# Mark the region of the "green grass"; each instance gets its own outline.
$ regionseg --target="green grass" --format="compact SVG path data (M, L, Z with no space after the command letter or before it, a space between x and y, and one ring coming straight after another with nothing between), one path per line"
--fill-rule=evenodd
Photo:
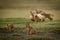
M30 37L32 38L28 38L28 40L57 40L55 38L45 37Z
M34 36L33 35L30 35L29 38L26 33L26 29L24 24L25 22L29 22L36 30L41 33L41 32L47 34L47 33L55 33L55 34L59 34L60 35L60 20L53 20L53 21L49 21L49 20L47 20L43 22L32 22L30 19L26 19L26 18L5 18L5 19L2 19L2 18L0 19L0 30L4 31L5 32L5 31L9 31L5 28L7 23L13 23L14 24L14 31L17 32L18 34L16 34L12 32L12 33L0 33L0 38L1 40L56 40L55 36L54 38L53 37L48 37L46 38L46 36L43 36L43 37L37 37L36 35ZM26 37L25 36L26 36ZM32 36L33 36L33 37ZM36 37L35 36L36 36Z

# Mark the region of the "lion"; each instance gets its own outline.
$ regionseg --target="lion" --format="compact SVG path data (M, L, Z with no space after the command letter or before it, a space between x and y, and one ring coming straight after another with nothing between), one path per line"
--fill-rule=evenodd
M25 23L26 27L28 32L27 32L29 35L36 34L36 30L28 23Z
M45 16L38 13L36 15L36 12L30 11L31 15L31 20L34 21L38 22L39 21L44 21L45 20Z
M8 25L7 23L7 28L9 32L12 32L14 27L13 24L9 23Z
M35 21L35 17L32 11L30 11L31 16L30 17L32 21Z
M45 16L44 16L40 14L36 14L35 18L36 16L37 18L37 20L40 21L45 21Z
M46 16L44 17L50 19L48 20L53 20L53 16L55 15L47 13L40 9L36 9L35 12L36 10L36 14L40 14L44 16Z

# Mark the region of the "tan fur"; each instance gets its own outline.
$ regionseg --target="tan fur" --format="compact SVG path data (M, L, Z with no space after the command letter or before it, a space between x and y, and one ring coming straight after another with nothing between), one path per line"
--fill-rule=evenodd
M40 14L36 14L37 17L39 21L44 21L45 20L45 16L44 16Z
M12 32L13 30L13 26L14 28L13 24L7 24L7 28L9 32Z
M31 20L34 21L38 22L39 21L44 21L45 19L45 17L40 17L40 18L36 15L36 11L32 12L34 11L30 11L32 17ZM35 14L35 15L34 16L34 14ZM43 15L42 14L42 16L43 16Z
M45 16L45 18L48 18L49 20L53 20L53 15L51 14L43 13L41 14Z
M48 18L49 20L53 20L53 15L52 14L48 14L42 10L38 9L36 9L36 13L39 13L45 16L45 18Z
M36 13L40 13L44 11L40 9L36 9L36 11L35 9Z
M34 15L35 11L33 12L34 11L30 11L31 16L32 16L31 20L35 22L36 21L38 21L38 17Z
M31 20L34 21L35 21L35 17L32 11L30 11L31 16L32 16Z
M36 30L28 23L24 24L27 26L25 27L29 30L27 30L29 35L35 34L36 32Z

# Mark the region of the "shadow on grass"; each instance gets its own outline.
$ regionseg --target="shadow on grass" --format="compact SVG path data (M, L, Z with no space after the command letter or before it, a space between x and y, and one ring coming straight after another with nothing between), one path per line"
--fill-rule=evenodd
M57 40L55 38L43 37L31 37L26 40Z

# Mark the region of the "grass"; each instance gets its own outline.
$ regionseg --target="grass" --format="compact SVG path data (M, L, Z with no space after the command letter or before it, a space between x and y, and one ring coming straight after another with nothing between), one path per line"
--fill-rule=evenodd
M1 40L60 40L60 39L57 39L58 38L58 36L57 37L53 37L53 36L52 37L50 36L50 37L47 37L48 34L50 33L55 33L53 35L57 34L60 35L60 20L53 20L53 21L49 21L49 20L47 20L43 22L33 22L30 19L26 19L26 18L5 18L5 19L2 19L2 18L0 19L0 38ZM26 29L24 24L25 22L29 22L39 32L41 33L41 32L45 34L42 34L42 35L46 35L42 37L41 34L38 37L37 35L28 35L26 34ZM8 32L8 30L5 28L7 23L13 23L14 24L14 32L11 33ZM3 30L1 31L1 30ZM3 31L3 32L2 31ZM1 32L2 32L2 33ZM60 36L59 36L60 37Z
M32 38L28 38L28 40L57 40L55 38L45 37L30 37Z

